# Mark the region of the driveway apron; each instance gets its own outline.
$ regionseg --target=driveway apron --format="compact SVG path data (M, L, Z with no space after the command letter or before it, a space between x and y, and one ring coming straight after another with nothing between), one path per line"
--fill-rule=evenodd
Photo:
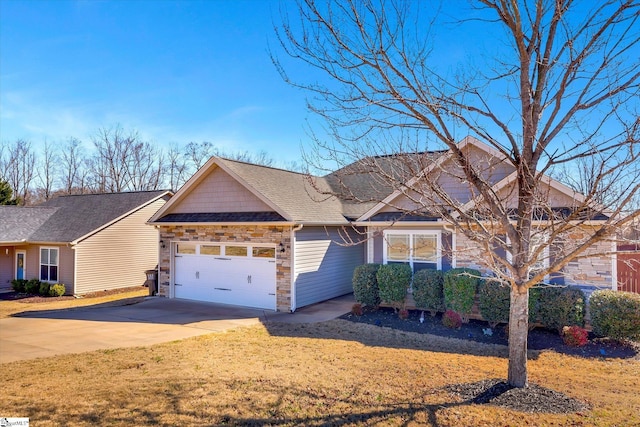
M24 313L0 320L0 363L105 349L152 345L271 321L278 322L310 323L335 318L349 311L353 302L353 295L343 297L304 308L292 314L217 304L153 297L133 305L117 306L110 304L61 310Z

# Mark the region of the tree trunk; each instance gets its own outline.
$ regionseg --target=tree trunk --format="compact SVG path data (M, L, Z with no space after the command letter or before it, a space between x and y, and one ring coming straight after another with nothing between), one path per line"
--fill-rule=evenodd
M527 362L528 319L528 288L518 287L511 288L510 297L511 307L509 321L509 353L508 382L511 386L518 387L525 387L528 385Z

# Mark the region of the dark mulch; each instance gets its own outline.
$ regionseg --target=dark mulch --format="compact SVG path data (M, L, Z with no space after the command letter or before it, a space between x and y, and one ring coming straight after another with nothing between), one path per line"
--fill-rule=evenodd
M94 298L134 291L143 288L138 286L136 287L131 287L100 291L86 294L79 296L66 295L58 297L44 297L44 296L13 292L14 291L0 293L0 300L16 301L17 302L29 304L34 304L46 302L70 300L80 298L85 299Z
M424 312L424 321L420 323L421 311L410 311L409 318L405 320L399 318L392 308L380 308L376 310L371 309L365 310L362 316L347 314L341 317L346 320L406 331L474 341L489 344L508 345L508 340L504 324L490 330L489 325L485 321L471 320L459 329L446 328L442 323L442 315L430 316L428 312ZM632 343L623 343L612 340L594 337L591 333L589 343L582 347L572 347L564 344L562 338L557 332L540 328L535 328L529 332L528 341L529 350L548 351L555 351L559 353L583 357L630 358L640 358L640 348Z
M474 383L456 384L446 387L446 391L474 404L488 404L522 412L537 413L553 413L562 414L583 412L589 410L589 405L558 392L531 383L525 388L515 388L500 379L490 379Z

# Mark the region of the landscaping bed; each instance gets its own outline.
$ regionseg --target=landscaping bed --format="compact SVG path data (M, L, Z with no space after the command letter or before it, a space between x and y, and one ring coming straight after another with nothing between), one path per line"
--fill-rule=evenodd
M360 317L351 313L341 316L345 320L410 332L434 335L447 338L453 338L488 344L508 345L506 325L500 325L495 328L490 328L486 321L471 320L457 329L445 327L442 322L442 312L433 317L426 311L410 310L408 319L401 319L393 308L382 307L377 309L365 309ZM528 343L528 349L541 351L550 350L565 354L583 357L630 358L640 359L640 347L637 343L629 342L620 342L604 338L595 338L591 333L589 343L581 347L574 347L564 344L562 337L555 331L541 328L535 328L529 332ZM422 315L423 321L419 321Z
M145 288L140 286L130 287L108 290L94 292L86 294L80 296L66 295L55 297L30 294L12 291L8 292L0 293L0 300L10 301L14 301L27 304L51 302L54 301L61 301L79 299L89 299L121 294L139 290Z

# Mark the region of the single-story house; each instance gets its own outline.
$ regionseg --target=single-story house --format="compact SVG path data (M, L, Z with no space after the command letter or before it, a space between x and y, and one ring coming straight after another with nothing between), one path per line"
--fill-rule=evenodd
M368 262L382 263L399 262L409 263L415 271L422 268L447 269L466 266L483 269L482 254L469 250L471 246L463 234L440 218L423 214L407 215L412 201L405 189L393 188L357 168L350 174L349 167L322 177L309 177L304 174L221 158L213 156L148 222L159 230L160 243L159 274L159 294L166 297L208 301L283 311L288 311L352 292L352 273L356 266ZM507 199L516 172L498 152L468 136L458 146L475 156L477 165L487 164L486 170L496 192ZM564 283L611 288L615 282L615 270L612 257L581 258L566 266L560 280ZM546 182L548 199L559 209L570 206L578 194L550 177ZM471 206L475 199L462 180L443 173L441 185L456 199ZM437 173L455 166L448 150L424 154L429 158L429 167L419 173ZM381 156L372 160L383 167L393 168L394 156ZM324 195L326 190L346 189L351 197L336 198Z
M163 190L136 192L60 196L34 207L0 206L0 288L8 289L13 279L36 279L47 282L65 284L67 294L79 295L97 291L141 285L146 281L145 270L156 269L158 255L158 232L146 224L147 220L170 199L172 192Z

